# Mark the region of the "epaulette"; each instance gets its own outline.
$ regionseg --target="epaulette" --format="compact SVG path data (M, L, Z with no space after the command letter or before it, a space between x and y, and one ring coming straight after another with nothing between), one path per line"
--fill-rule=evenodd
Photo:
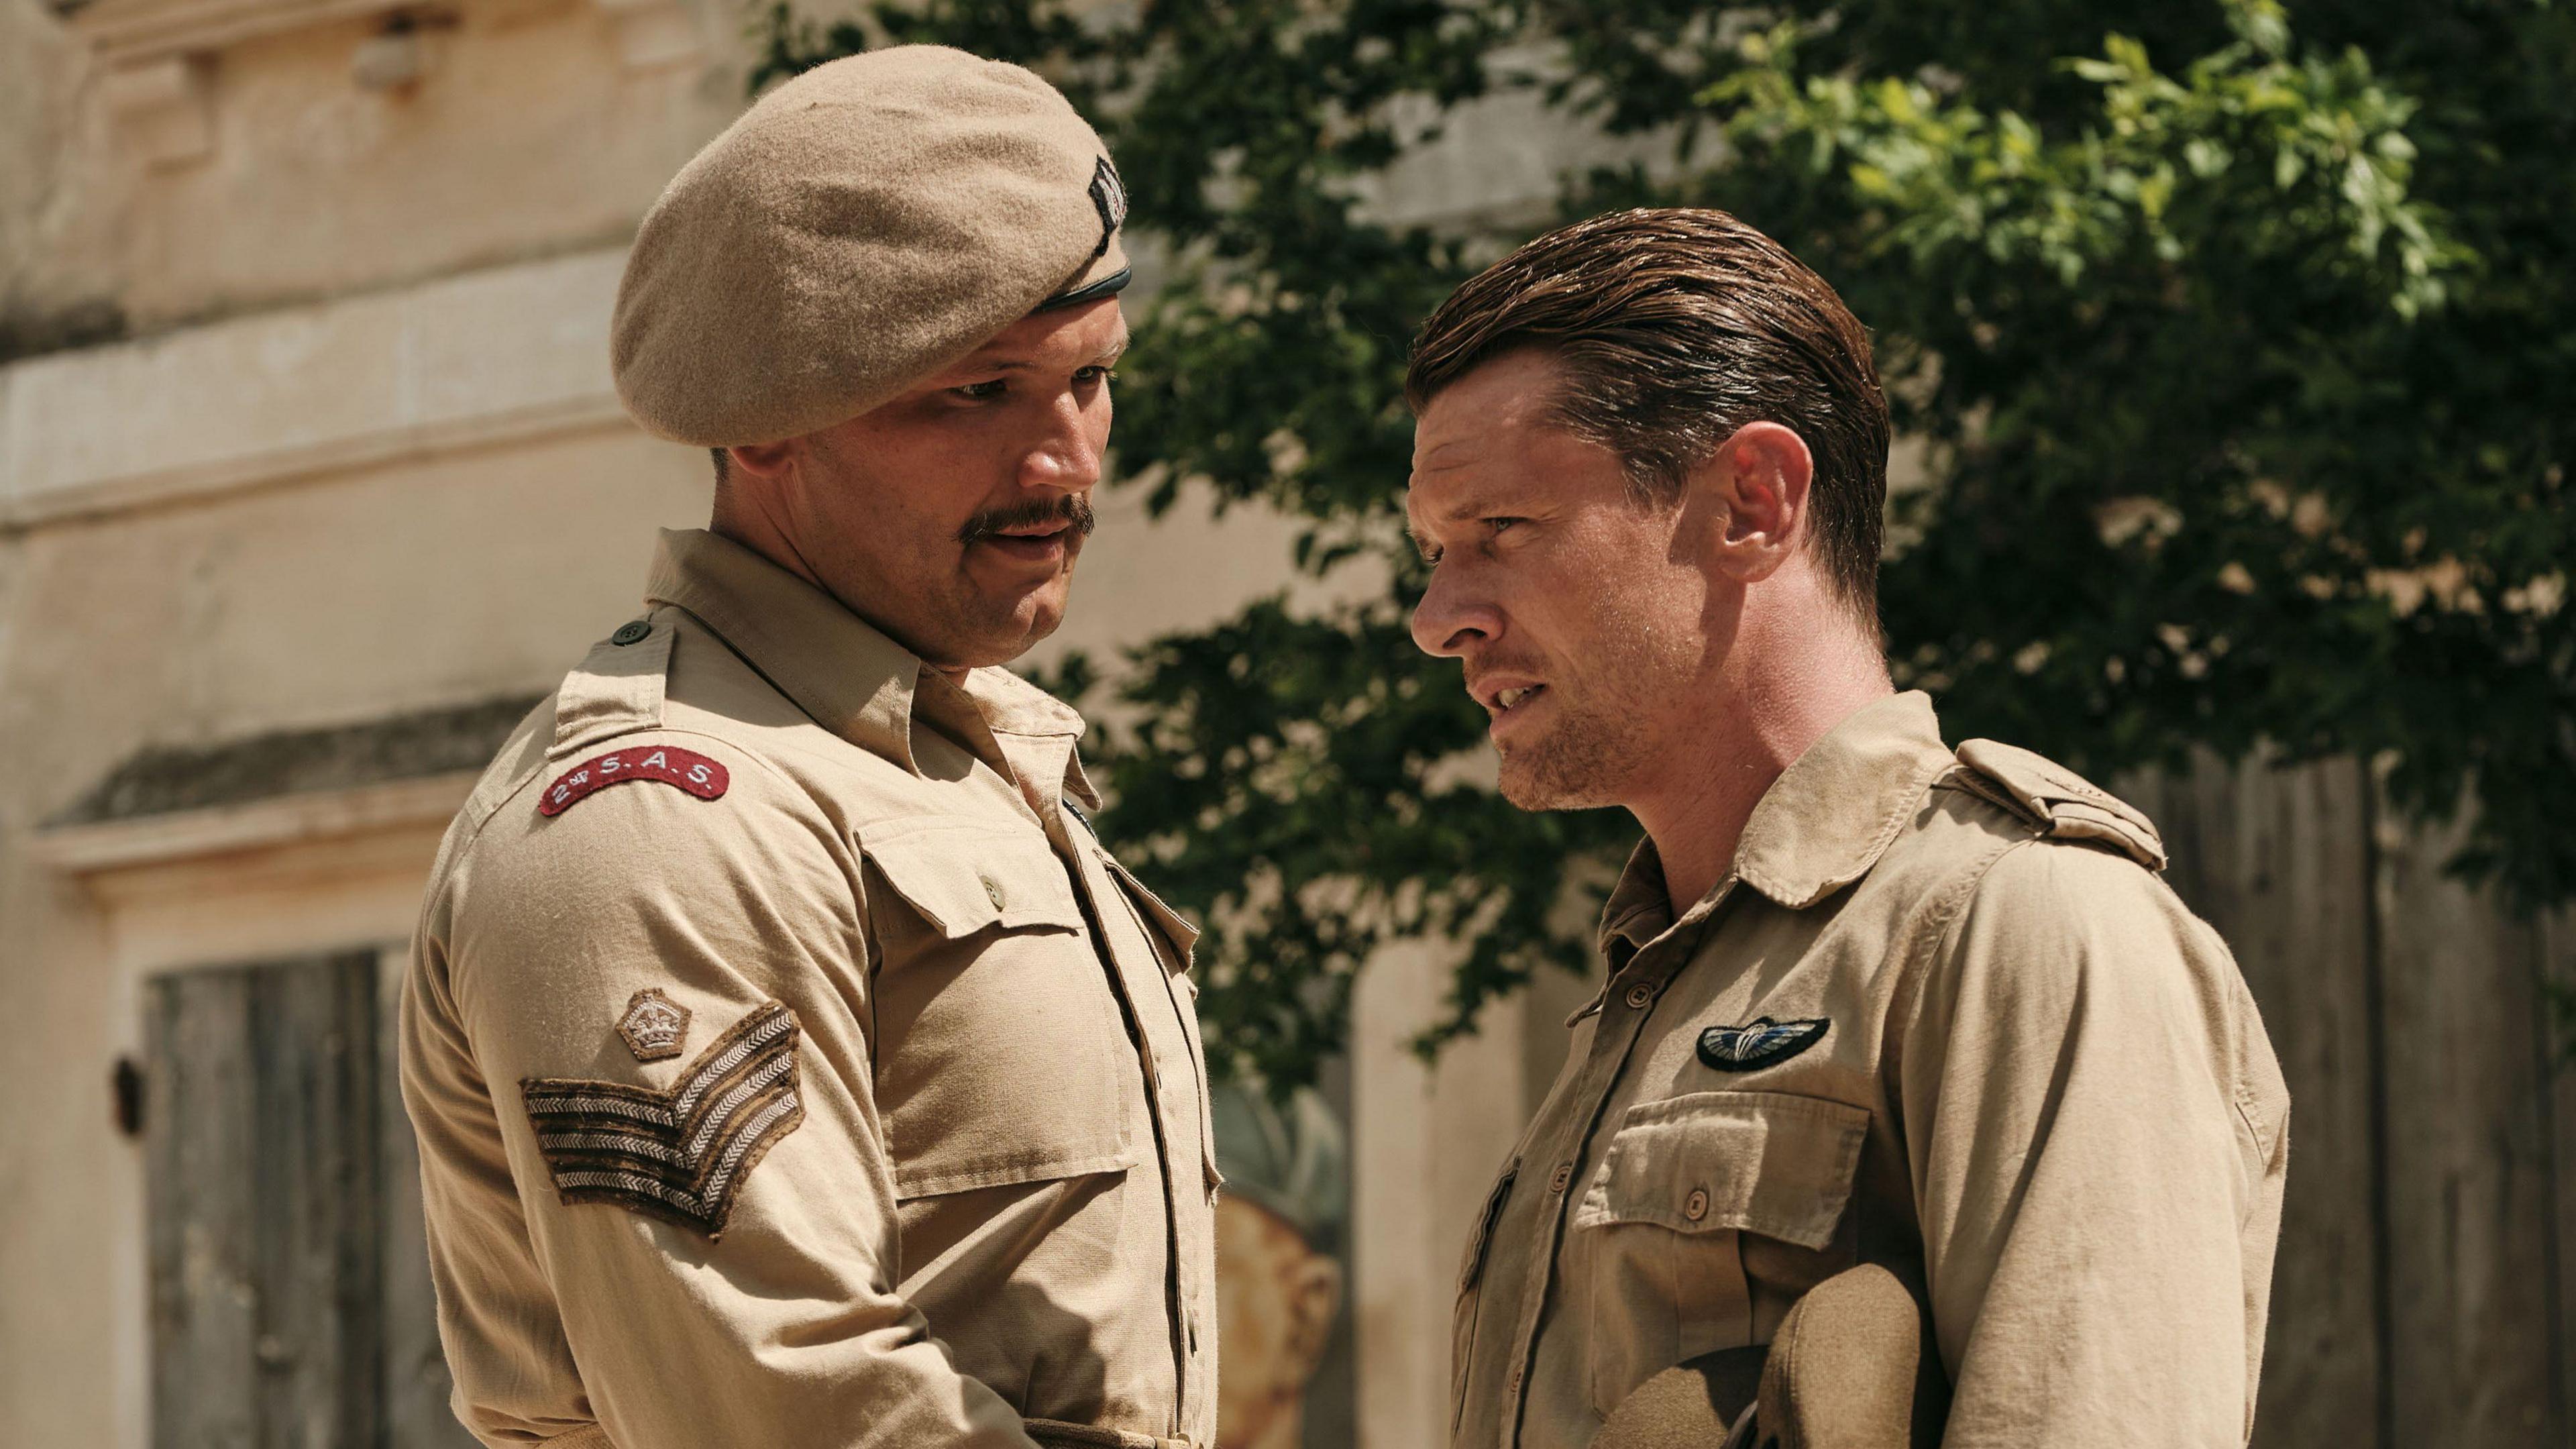
M2054 762L2025 749L1981 739L1963 742L1955 752L1966 771L1959 783L2032 822L2046 837L2097 843L2117 849L2153 871L2163 871L2168 859L2156 827L2142 812Z
M628 622L592 648L584 660L565 676L556 693L555 734L547 758L559 759L607 738L660 727L664 719L665 681L677 629L668 617L657 621L649 617Z
M593 753L601 744L663 727L666 680L676 629L670 619L629 621L596 647L564 680L556 693L555 734L546 759L561 770L540 794L539 815L552 819L606 787L633 781L659 782L706 801L723 798L729 788L730 771L720 760L668 740Z

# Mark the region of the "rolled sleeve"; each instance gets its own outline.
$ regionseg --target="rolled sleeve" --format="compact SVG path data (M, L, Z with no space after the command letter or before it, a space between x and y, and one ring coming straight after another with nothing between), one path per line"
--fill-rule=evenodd
M2009 851L1987 870L1938 944L1904 1048L1901 1081L1938 1348L1956 1391L1945 1441L1949 1446L2241 1445L2248 1435L2271 1226L2254 1220L2278 1209L2279 1151L2246 1112L2245 1063L2270 1057L2226 950L2157 880L2124 858L2079 846L2038 843Z
M540 1443L596 1422L620 1449L700 1449L709 1443L819 1449L869 1444L1031 1446L1017 1414L988 1385L960 1373L917 1309L896 1292L899 1221L884 1129L872 1092L868 954L855 849L812 800L747 753L689 738L728 767L733 785L717 800L642 781L602 790L547 820L522 790L434 883L405 1001L405 1094L420 1135L432 1266L460 1416L486 1445ZM740 1157L724 1182L702 1172L703 1205L663 1212L599 1186L604 1172L568 1176L561 1131L541 1142L529 1091L599 1083L630 1104L720 1079L776 1111L727 1123L713 1106L694 1117ZM636 993L649 988L688 1014L677 1050L647 1061L617 1028ZM773 1068L780 1010L793 1019L785 1076L718 1075L757 1045Z

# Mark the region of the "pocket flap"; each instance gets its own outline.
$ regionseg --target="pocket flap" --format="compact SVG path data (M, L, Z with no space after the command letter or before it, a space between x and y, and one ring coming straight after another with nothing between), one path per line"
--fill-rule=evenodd
M1638 1104L1627 1112L1572 1222L1575 1228L1648 1223L1685 1234L1736 1229L1818 1251L1830 1244L1850 1196L1870 1115L1864 1109L1826 1100L1775 1093L1708 1092Z
M990 927L1051 927L1081 931L1085 920L1065 866L1042 834L1004 829L984 820L906 819L863 826L858 839L862 851L903 900L947 939L960 939Z

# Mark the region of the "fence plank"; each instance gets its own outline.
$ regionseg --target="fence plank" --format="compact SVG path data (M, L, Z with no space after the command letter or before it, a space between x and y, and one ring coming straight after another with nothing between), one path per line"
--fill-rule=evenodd
M2376 1386L2381 1372L2372 1180L2375 1164L2368 956L2369 865L2363 768L2346 759L2277 770L2258 763L2235 770L2206 759L2189 772L2124 782L2124 790L2159 823L2172 857L2168 881L2228 942L2259 1006L2292 1095L2291 1160L2257 1418L2257 1445L2362 1447L2377 1442Z
M2552 1406L2557 1443L2576 1442L2576 1038L2576 1021L2545 1010L2538 1024L2539 1054L2549 1090L2545 1100L2550 1115L2552 1160L2553 1251L2548 1265L2555 1280L2556 1332L2554 1342L2557 1378ZM2540 927L2542 980L2561 993L2576 992L2576 910L2563 909L2550 915Z
M2566 1444L2551 1421L2557 1363L2557 1287L2551 1280L2553 1163L2533 1026L2540 1009L2536 930L2509 918L2491 893L2469 890L2442 872L2462 836L2456 825L2414 830L2379 828L2376 903L2383 985L2391 1324L2391 1425L2395 1444L2436 1449L2548 1449Z

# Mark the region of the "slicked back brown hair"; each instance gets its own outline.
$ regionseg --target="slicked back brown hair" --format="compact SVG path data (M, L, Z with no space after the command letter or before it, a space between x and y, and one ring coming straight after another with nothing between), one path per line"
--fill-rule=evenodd
M1491 359L1527 347L1554 357L1565 379L1553 409L1556 424L1619 455L1641 502L1669 502L1726 438L1751 421L1774 421L1798 433L1816 462L1809 498L1812 545L1834 590L1877 632L1876 594L1891 423L1866 333L1831 287L1776 242L1727 213L1711 209L1641 209L1610 213L1559 229L1523 245L1459 288L1427 319L1415 341L1405 392L1417 416L1439 392Z

